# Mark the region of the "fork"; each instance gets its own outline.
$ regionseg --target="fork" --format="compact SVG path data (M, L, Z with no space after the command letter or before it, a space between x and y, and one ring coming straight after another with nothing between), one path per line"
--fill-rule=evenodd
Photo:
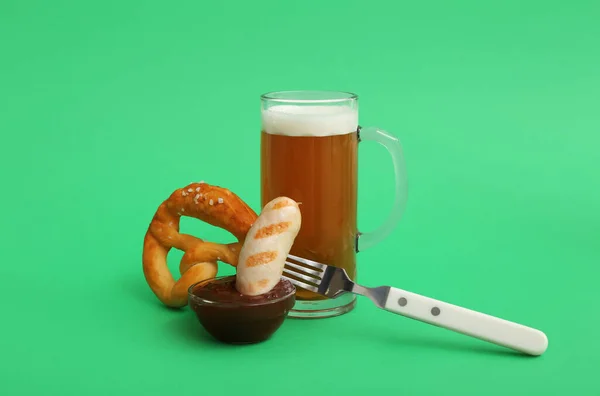
M282 276L296 286L330 298L335 298L346 293L352 293L368 297L378 307L387 311L476 338L521 352L529 355L538 356L544 353L547 348L548 342L546 335L542 332L536 329L485 314L423 296L404 290L388 286L383 286L370 288L359 285L351 280L344 269L328 265L293 255L288 254Z

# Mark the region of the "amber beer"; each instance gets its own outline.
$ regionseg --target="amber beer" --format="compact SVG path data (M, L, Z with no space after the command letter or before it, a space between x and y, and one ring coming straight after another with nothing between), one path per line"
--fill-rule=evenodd
M301 204L302 226L290 253L306 258L344 268L354 280L356 272L355 245L357 230L357 140L356 110L345 107L305 107L277 106L263 112L263 129L261 133L261 188L262 206L277 196L288 196ZM325 298L300 288L297 293L297 300L320 300Z
M356 273L355 254L357 195L356 187L357 177L357 136L355 131L333 136L290 136L269 134L263 130L261 138L262 200L263 205L278 196L288 196L301 204L302 226L293 246L291 253L309 259L344 268L353 279ZM304 290L298 290L296 299L322 299L318 295Z

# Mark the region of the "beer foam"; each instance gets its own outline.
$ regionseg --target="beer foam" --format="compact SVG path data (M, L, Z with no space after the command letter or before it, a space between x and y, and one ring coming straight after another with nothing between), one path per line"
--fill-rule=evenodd
M277 105L262 111L262 120L263 130L267 133L276 135L295 136L318 136L316 137L339 135L351 133L356 131L358 127L358 109L345 106L308 106L286 105Z

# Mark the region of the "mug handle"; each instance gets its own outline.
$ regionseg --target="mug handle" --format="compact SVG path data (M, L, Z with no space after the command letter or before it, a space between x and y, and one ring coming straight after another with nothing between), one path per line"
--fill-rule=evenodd
M377 228L370 232L358 232L356 244L356 251L366 250L380 242L388 236L396 226L402 216L405 209L407 198L407 182L405 162L402 147L398 138L381 129L374 127L369 127L363 128L358 126L358 142L365 141L374 141L384 146L388 151L392 158L395 176L395 195L393 207L386 220Z

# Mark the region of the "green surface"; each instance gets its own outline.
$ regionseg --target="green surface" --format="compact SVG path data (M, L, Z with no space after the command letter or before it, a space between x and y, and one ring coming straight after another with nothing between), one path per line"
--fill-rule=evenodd
M596 1L410 2L374 1L142 2L25 2L4 0L0 4L0 155L3 215L0 239L3 250L0 334L0 395L197 395L226 394L297 395L346 393L502 395L531 394L599 395L598 289L600 254L600 4ZM164 309L147 287L141 272L141 241L156 206L176 188L201 179L231 188L259 211L259 94L279 89L330 89L354 91L360 95L362 125L377 125L399 135L404 145L410 181L409 203L401 224L384 243L359 255L359 278L366 285L389 284L542 329L549 337L549 350L539 358L525 358L499 347L376 309L364 299L350 315L319 321L287 321L270 342L246 347L228 347L210 341L201 333L188 308L178 312ZM364 230L381 223L390 208L393 192L391 163L383 148L371 143L360 146L359 222ZM214 241L230 241L227 232L184 220L184 230ZM169 255L175 269L177 252Z

